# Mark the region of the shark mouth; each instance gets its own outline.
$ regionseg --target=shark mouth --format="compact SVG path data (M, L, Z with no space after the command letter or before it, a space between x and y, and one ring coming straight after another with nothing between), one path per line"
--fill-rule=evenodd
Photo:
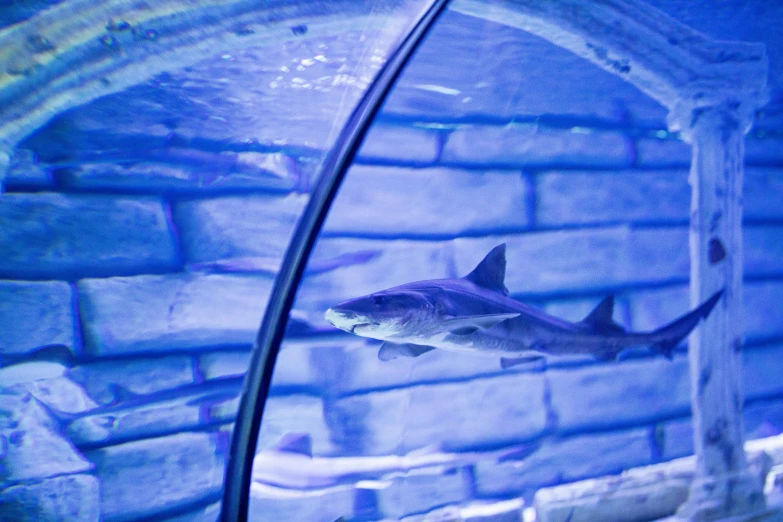
M380 324L381 323L373 322L369 322L365 323L361 323L351 326L350 333L358 335L356 329L358 328L370 326L379 326Z

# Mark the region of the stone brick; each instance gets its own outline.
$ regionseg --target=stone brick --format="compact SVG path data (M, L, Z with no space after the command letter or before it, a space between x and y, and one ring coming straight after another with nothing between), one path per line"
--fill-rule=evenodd
M677 458L688 456L693 454L693 431L690 417L676 418L660 424L656 428L656 438L658 442L661 460L668 461Z
M39 379L29 382L21 383L5 388L7 392L16 393L20 395L29 394L47 407L58 416L66 418L70 416L94 409L97 405L87 394L83 388L65 376L59 376L46 379Z
M315 520L332 521L344 517L350 517L353 512L355 491L351 489L336 490L323 493L313 494L274 490L267 488L254 482L251 487L248 514L248 522L311 521Z
M488 171L480 172L438 168L426 169L356 166L350 170L331 208L323 230L331 234L382 236L393 238L408 236L451 236L463 234L475 234L498 229L524 229L528 224L530 194L525 181L519 172Z
M441 242L398 240L392 241L339 238L325 238L317 243L306 274L299 289L294 307L310 324L318 326L328 325L322 316L327 308L341 301L401 284L416 280L448 277L451 255L448 245Z
M27 353L37 348L50 345L65 345L76 354L80 349L75 334L75 322L72 289L66 282L34 282L0 281L0 355ZM3 200L10 195L3 195Z
M276 444L282 436L289 432L305 432L311 435L314 454L324 455L332 453L334 448L330 440L330 432L325 417L323 401L320 397L300 394L285 396L272 396L267 400L258 441L258 450L269 448Z
M528 496L538 488L588 478L610 474L616 474L633 467L650 464L652 455L650 445L649 429L645 428L635 428L631 430L589 434L546 441L539 450L520 462L493 463L481 461L476 467L476 482L478 494L482 496L500 496L521 495Z
M783 169L777 168L746 168L743 189L743 216L745 220L780 220L783 216Z
M249 367L250 355L250 351L226 351L222 350L203 354L198 357L198 366L200 374L207 380L242 377L245 375ZM284 350L281 349L276 366L276 373Z
M171 517L160 521L163 522L217 522L220 516L221 504L218 502L188 512L184 514Z
M765 275L780 276L783 272L783 226L746 226L743 230L744 235L743 242L744 274L758 276Z
M640 137L635 140L636 150L636 165L651 168L674 168L689 169L691 162L691 146L685 142L669 136L662 139L651 137Z
M769 345L749 347L743 350L742 365L743 388L745 401L764 398L777 397L783 394L783 382L781 382L779 370L781 357L783 357L783 344L778 343Z
M48 193L6 194L0 201L0 251L5 252L0 261L0 278L51 278L102 277L174 270L178 262L176 248L163 205L159 200L146 197L130 198L99 195L78 195Z
M102 513L105 521L126 521L155 516L161 511L187 505L216 495L222 487L224 459L222 455L224 442L215 433L180 433L180 434L131 442L92 451L85 455L96 465L96 474L102 484Z
M250 345L256 336L273 282L268 277L192 274L81 280L78 286L85 330L85 350L94 355L114 355L143 352L179 350L225 345Z
M31 188L43 188L52 186L53 182L48 168L40 163L37 157L33 151L28 149L17 148L11 158L5 180L7 190L13 191L16 187Z
M62 178L67 186L82 189L110 190L117 192L191 192L214 193L229 190L269 190L278 191L295 189L299 180L299 174L295 159L282 153L235 152L227 151L215 153L183 148L171 147L144 151L142 156L146 160L129 163L82 163L66 171Z
M551 391L551 406L557 418L557 427L564 432L603 429L646 423L658 419L688 413L690 405L690 385L687 358L676 356L673 362L661 357L636 360L628 360L567 369L554 369L547 372Z
M483 522L518 522L530 519L523 513L533 508L523 509L525 504L522 499L516 498L508 500L482 500L454 505L450 505L438 508L423 515L413 515L402 519L403 522L422 522L432 520L442 521Z
M211 419L204 412L215 404L219 404L239 393L239 383L226 383L222 386L204 386L177 393L164 393L141 398L129 398L107 408L103 408L91 414L78 417L66 426L65 432L77 446L89 446L115 444L119 442L184 431L197 428Z
M173 214L182 238L185 260L192 264L203 264L220 260L234 260L223 268L227 271L240 270L249 265L250 269L276 273L289 242L296 223L307 201L307 195L292 194L284 196L255 194L247 196L232 196L180 202L173 206Z
M442 154L441 161L450 165L513 166L532 168L554 166L567 166L603 168L612 167L616 168L629 167L632 161L632 147L629 138L617 131L550 129L533 124L500 126L475 126L459 128L449 135Z
M607 288L620 285L654 283L687 278L689 271L686 228L672 228L636 229L625 226L603 228L568 230L477 238L461 238L454 241L457 274L462 275L469 273L492 247L503 242L508 243L506 285L512 293L542 293L586 291L605 292Z
M453 473L434 476L426 475L413 475L394 479L388 487L376 492L379 511L388 519L393 520L400 520L407 515L426 512L440 506L470 500L471 496L469 480L458 470Z
M770 401L762 401L754 402L745 406L743 413L744 427L746 440L750 440L761 439L778 435L783 434L783 402L774 399Z
M123 394L140 395L149 395L166 390L175 389L193 383L195 379L195 359L187 356L167 356L165 357L147 357L143 358L93 362L77 366L69 370L68 377L82 385L93 400L102 405L106 405L119 400Z
M544 380L541 374L520 373L463 382L426 385L349 396L327 405L326 415L335 443L346 451L367 455L374 455L405 452L436 443L444 443L450 450L523 441L543 431L546 423L546 412L544 404Z
M690 193L687 170L663 171L573 172L545 172L536 176L536 223L540 226L553 227L578 224L594 224L628 222L683 223L689 220Z
M392 162L396 164L431 164L436 161L440 153L440 137L438 131L408 126L384 124L376 121L371 127L358 153L357 161L362 163L387 162Z
M51 478L44 481L16 485L0 492L0 519L17 522L97 522L101 521L100 504L100 486L98 481L93 475L79 474Z
M29 384L42 379L52 379L64 376L67 370L65 365L59 362L51 361L38 361L35 360L7 366L0 368L0 388L9 387L21 384Z
M747 135L745 141L745 152L746 164L757 165L771 165L769 164L779 165L783 160L783 140L773 137L767 137L761 138L756 135Z
M92 466L60 433L59 425L42 404L30 395L19 396L8 393L3 393L3 414L0 418L0 446L5 450L0 455L0 489L10 483L85 472L90 470Z

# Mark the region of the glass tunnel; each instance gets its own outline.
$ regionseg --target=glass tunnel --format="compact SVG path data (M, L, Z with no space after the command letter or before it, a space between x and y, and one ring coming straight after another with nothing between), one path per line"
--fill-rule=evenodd
M521 0L147 1L27 0L0 6L0 521L314 522L449 521L599 522L783 520L783 43L779 37L783 6L763 0L708 2L673 0Z

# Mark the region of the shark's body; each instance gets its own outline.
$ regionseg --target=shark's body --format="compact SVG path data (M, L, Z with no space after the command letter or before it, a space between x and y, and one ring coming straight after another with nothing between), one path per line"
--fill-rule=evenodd
M491 251L472 273L463 278L420 281L406 284L339 304L326 312L326 319L337 327L357 335L385 341L380 350L379 357L386 360L402 356L415 357L434 349L469 352L500 357L503 368L529 360L536 354L555 355L588 354L604 360L614 359L622 349L633 346L650 346L653 351L671 358L673 348L689 334L702 319L706 318L722 295L721 290L695 310L653 332L627 332L612 320L613 297L607 297L582 321L574 323L555 317L509 297L504 284L505 270L505 245L500 245Z
M319 491L343 487L363 487L367 489L377 489L385 487L392 478L414 474L442 474L484 460L502 461L523 459L538 447L534 445L525 445L487 452L464 452L454 453L441 451L434 447L419 449L406 455L326 457L313 456L311 450L311 440L308 434L289 433L282 438L274 448L260 452L255 456L252 474L252 483L270 488L304 491L312 490Z

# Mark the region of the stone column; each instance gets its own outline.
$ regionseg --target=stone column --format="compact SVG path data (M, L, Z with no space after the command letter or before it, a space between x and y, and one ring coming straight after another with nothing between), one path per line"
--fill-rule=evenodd
M743 263L742 242L742 193L745 133L750 129L754 104L744 104L728 98L708 106L690 107L683 111L673 112L671 127L682 130L684 137L692 146L690 181L692 192L690 237L691 287L691 306L696 307L718 291L724 289L724 295L705 322L690 335L689 348L694 444L697 460L695 478L691 486L688 500L679 508L676 518L695 521L744 520L767 512L763 490L763 478L748 469L743 443L741 352L743 344L742 319L741 315Z

